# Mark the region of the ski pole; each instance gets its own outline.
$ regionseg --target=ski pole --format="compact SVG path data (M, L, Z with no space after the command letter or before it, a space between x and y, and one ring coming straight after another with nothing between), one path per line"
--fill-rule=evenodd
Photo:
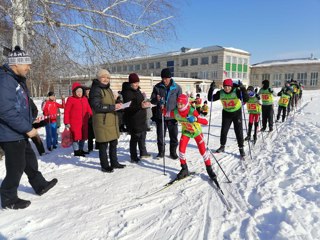
M276 116L275 117L275 113L274 108L273 110L273 122L275 126L277 133L279 133L279 132L276 122L274 120ZM273 106L271 107L273 108Z
M241 106L244 120L245 124L245 128L248 136L248 132L247 125L245 115L244 109L244 105L242 93L241 89L239 89L240 93ZM252 160L252 156L251 147L250 140L248 139L249 152L251 160ZM243 133L243 130L242 131Z
M163 150L163 169L164 175L166 175L165 166L165 122L164 124L165 119L163 113L161 113L162 117L162 127L163 147L162 152Z
M209 121L208 133L207 140L207 146L209 146L209 139L210 135L211 121L212 107L213 103L212 105L212 101L209 102L211 102L210 108ZM212 98L214 94L214 90L213 88L212 97L211 95L211 101L212 99Z
M262 121L260 116L259 116L260 130L261 130L262 125ZM265 143L264 136L262 131L260 131L260 132L262 136L263 143Z

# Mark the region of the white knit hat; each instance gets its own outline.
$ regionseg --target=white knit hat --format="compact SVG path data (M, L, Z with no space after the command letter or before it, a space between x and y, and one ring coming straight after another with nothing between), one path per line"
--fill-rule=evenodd
M104 69L100 69L97 74L97 78L101 78L99 77L104 76L110 77L110 74L108 70Z
M9 65L26 64L32 64L31 58L30 57L25 51L21 50L20 46L15 46L15 49L8 54L8 63Z

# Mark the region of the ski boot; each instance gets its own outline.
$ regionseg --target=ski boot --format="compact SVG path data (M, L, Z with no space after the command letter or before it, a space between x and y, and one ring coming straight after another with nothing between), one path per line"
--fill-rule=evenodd
M247 138L243 139L246 141L250 141L251 139L251 137L249 135L245 137Z
M217 178L216 174L213 172L212 167L211 165L207 166L206 165L206 169L208 174L211 179L211 180L215 181Z
M240 155L241 157L245 157L245 153L243 147L240 147L239 149Z
M188 168L186 164L181 164L181 168L182 168L179 173L178 172L176 179L177 177L177 181L178 180L182 179L190 175L189 170L188 172Z
M225 151L225 147L226 146L222 145L214 152L219 153L224 152Z

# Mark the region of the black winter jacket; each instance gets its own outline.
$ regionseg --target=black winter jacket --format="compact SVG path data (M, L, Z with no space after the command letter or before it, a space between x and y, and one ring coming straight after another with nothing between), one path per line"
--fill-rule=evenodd
M122 85L122 89L121 94L122 94L124 103L131 101L131 103L129 107L124 110L124 119L130 133L139 133L147 130L147 125L146 120L147 114L145 109L141 107L141 103L144 101L144 97L140 90L140 88L136 90L135 90L131 87L130 83L127 82Z

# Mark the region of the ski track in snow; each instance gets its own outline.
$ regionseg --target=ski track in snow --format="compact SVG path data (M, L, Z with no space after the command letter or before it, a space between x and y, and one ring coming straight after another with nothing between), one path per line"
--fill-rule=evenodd
M285 123L276 123L273 133L260 133L257 143L252 148L252 160L249 154L249 147L246 142L245 149L247 154L245 168L242 169L233 129L230 129L225 153L215 154L213 150L219 146L219 141L221 118L221 107L219 102L214 102L209 147L232 183L228 183L226 178L212 156L213 167L227 200L232 208L229 213L212 184L210 184L203 161L193 140L190 141L187 151L189 170L197 173L154 195L148 195L159 189L177 174L180 169L179 162L166 157L166 175L163 174L162 159L145 158L138 165L128 162L129 157L128 147L130 136L122 134L118 145L120 162L127 164L125 169L116 169L114 173L107 174L100 171L98 152L94 151L86 158L73 157L71 148L56 150L49 154L39 157L39 168L47 179L55 177L59 179L57 186L41 197L35 195L28 182L27 177L23 175L19 189L19 197L32 200L29 208L20 211L0 210L0 239L143 239L225 239L229 240L240 239L308 239L320 239L320 186L319 182L320 164L320 114L311 114L320 98L319 91L310 91L314 101L304 101ZM153 154L157 153L155 129L148 133L147 143L148 151ZM0 160L0 180L5 175L4 162ZM208 127L203 127L206 141ZM44 139L44 129L41 134Z

